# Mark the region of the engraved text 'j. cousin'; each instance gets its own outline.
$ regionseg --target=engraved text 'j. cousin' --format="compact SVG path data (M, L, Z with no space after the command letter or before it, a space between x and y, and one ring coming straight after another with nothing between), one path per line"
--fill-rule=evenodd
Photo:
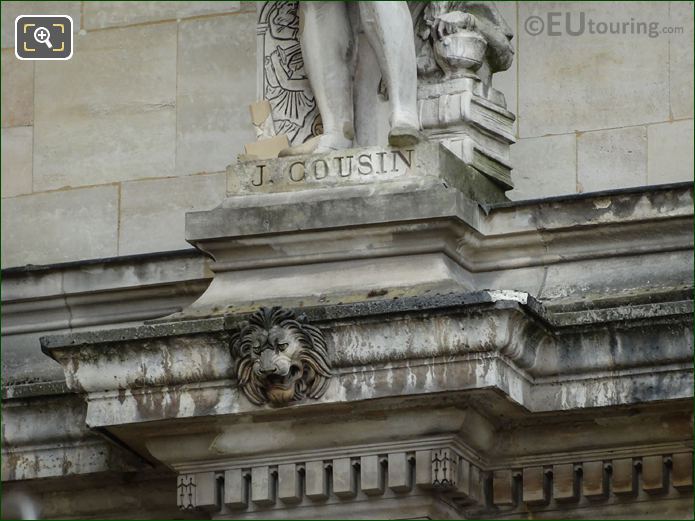
M388 175L399 175L411 168L414 150L409 148L400 150L367 152L360 154L321 158L299 159L290 163L283 169L282 176L290 182L295 183L318 181L329 177L346 178L353 176ZM257 164L255 174L250 184L258 187L268 183L269 179L266 164Z

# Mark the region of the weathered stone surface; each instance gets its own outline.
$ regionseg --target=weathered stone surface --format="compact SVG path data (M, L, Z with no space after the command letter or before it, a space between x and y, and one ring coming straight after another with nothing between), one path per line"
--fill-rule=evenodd
M356 487L356 479L355 467L350 458L340 458L333 461L333 492L336 496L348 498L355 496L357 492Z
M160 21L165 20L171 20L204 15L233 13L240 10L240 1L169 1L147 2L105 1L93 1L85 4L84 9L84 26L87 30Z
M674 118L693 118L693 94L694 88L692 71L694 67L694 49L692 43L694 35L694 21L693 12L694 6L692 1L669 1L670 27L683 27L683 32L679 34L672 34L668 37L670 42L669 51L669 74L671 113Z
M394 452L416 453L414 474L420 477L420 465L433 476L432 458L419 458L430 438L440 444L452 433L461 437L469 454L476 450L485 473L500 478L492 493L485 487L481 496L504 508L516 508L519 496L541 509L553 484L546 484L540 469L576 461L585 469L580 495L595 499L612 495L603 467L623 444L655 444L659 451L644 455L681 453L691 424L686 411L677 418L661 399L652 405L651 415L615 410L597 420L593 408L578 417L576 407L591 407L621 399L649 401L643 390L669 394L679 389L678 378L652 383L642 369L646 360L655 370L656 356L633 339L620 337L642 321L618 320L608 327L589 309L582 329L562 327L551 336L561 344L585 336L593 354L625 350L625 358L613 365L610 380L595 377L606 362L595 356L596 366L587 370L576 363L590 360L584 354L575 359L562 352L558 358L565 365L560 369L547 364L548 357L540 352L531 356L546 377L519 379L483 354L489 341L502 350L507 360L521 368L526 357L506 341L528 350L538 338L518 321L502 326L499 317L522 309L534 315L535 327L556 327L554 320L531 301L495 301L491 293L390 300L304 310L335 341L329 341L331 355L344 360L327 399L315 405L299 404L284 416L277 410L247 406L232 382L220 384L222 375L205 373L228 357L228 335L244 315L193 322L164 323L143 327L44 340L44 345L62 360L70 360L69 350L81 356L71 362L91 395L87 417L90 425L118 425L119 432L146 439L150 454L184 472L217 472L226 467L251 469L249 515L258 512L256 507L284 512L298 501L304 505L332 505L336 472L348 479L345 465L359 456L362 491L381 499L410 493L402 475L406 463L395 464ZM505 414L508 423L521 416L533 420L529 412L552 401L569 416L540 430L535 421L497 431L492 424L459 404L449 408L441 402L446 385L452 405L458 403L454 389L475 375L475 390L498 386L513 397L537 395L524 409L511 407L504 399L482 401L491 414ZM164 434L160 426L149 429L123 423L135 415L140 422L155 418L204 417L233 414L228 421L213 420L211 431L179 432L179 438ZM277 501L271 490L268 468L276 463L292 471L292 463L305 466L306 496L290 485L282 494L291 501ZM660 346L658 371L672 372L678 362L662 340L651 337L651 342ZM148 369L132 367L133 381L123 380L113 367L133 359ZM572 464L563 484L558 491L567 501L573 498ZM674 346L684 347L669 325L649 325L649 335L668 330ZM425 350L428 342L464 350L466 358L453 351L435 353ZM340 502L351 500L350 480L340 478ZM614 343L591 335L601 330L618 333ZM433 394L431 403L413 400L421 389ZM524 491L518 490L514 469L523 467ZM229 497L234 509L247 508L238 499L244 492ZM120 390L104 391L103 387L114 376ZM682 348L679 360L688 365L691 353ZM180 377L192 378L193 386L177 386ZM100 361L113 360L94 372L89 368ZM615 381L629 373L636 379L631 383ZM610 415L619 415L620 428L617 433ZM476 322L450 324L454 316ZM535 484L527 481L527 469L534 470ZM532 393L523 382L538 382ZM237 421L252 412L255 421ZM404 394L411 396L408 406L400 402ZM350 409L338 407L343 399L350 403ZM464 369L465 360L480 365ZM561 349L577 350L570 342ZM167 366L162 373L157 357ZM681 314L687 324L691 312ZM581 389L591 379L597 384ZM472 333L484 342L479 346ZM428 332L418 330L427 323ZM278 452L278 439L284 440Z
M118 192L117 186L106 186L23 196L4 200L2 206L2 267L21 266L28 264L43 264L112 256L116 255Z
M547 493L546 476L543 467L537 466L535 467L527 467L523 469L522 478L522 501L527 504L541 504L548 501Z
M565 13L572 14L572 29L577 30L581 12L585 15L586 21L622 23L630 20L660 23L663 27L669 23L669 4L662 2L619 4L574 2L520 2L518 6L520 26L532 16L539 16L546 26L549 13L560 13L561 27L559 36L549 36L546 31L534 37L521 27L518 36L519 111L519 134L520 138L642 124L646 122L665 121L669 118L668 90L669 40L665 34L652 39L644 34L590 34L587 26L583 35L572 36L564 29Z
M652 305L646 317L615 317L607 321L587 310L573 325L583 324L584 330L578 330L547 313L528 296L499 291L319 307L304 310L311 323L324 331L334 375L326 393L316 404L332 405L357 400L460 391L494 387L530 411L569 410L686 397L692 377L685 366L692 355L692 335L686 327L693 304L660 316L660 306ZM259 406L243 399L239 388L215 385L215 381L230 377L233 365L224 330L235 331L246 314L232 318L174 322L88 334L44 337L42 341L43 350L63 365L69 388L96 394L89 401L88 420L91 425L118 425L152 420L158 414L170 419L257 411ZM617 374L609 380L592 378L572 379L568 375L591 375L609 366ZM161 396L167 405L159 408L159 398L143 405L142 386ZM197 382L198 387L178 388L175 402L164 398L171 387ZM408 363L410 359L432 360L416 366ZM648 360L651 373L643 373L640 368ZM374 317L390 316L389 321L374 321ZM315 402L306 402L298 406L311 407ZM620 323L619 331L609 326ZM626 348L612 349L612 343Z
M514 169L512 173L514 184L514 189L506 194L512 200L528 199L576 193L576 138L574 134L556 136L522 139L511 147L510 156Z
M119 240L119 255L184 249L190 247L184 240L184 219L186 211L212 209L224 199L226 177L224 173L151 180L134 181L123 183L121 189ZM161 195L166 193L167 197L162 200ZM153 204L156 199L159 203Z
M199 172L224 171L242 150L243 144L254 140L254 131L248 115L248 105L256 100L255 39L255 11L231 16L182 21L179 25L178 40L177 101L177 130L176 173L182 175ZM219 2L208 2L217 6Z
M667 477L665 472L664 459L662 455L643 457L641 462L642 470L642 487L647 493L654 494L662 493L667 483Z
M498 507L512 506L515 501L515 485L511 470L505 470L497 470L493 472L492 481L492 489L493 487L492 498L493 504Z
M631 495L635 492L634 488L635 482L635 466L632 458L621 458L612 461L612 467L611 471L612 475L612 492L619 495L622 494Z
M40 15L55 15L59 14L71 16L73 21L73 32L76 33L81 29L81 10L82 2L78 1L24 1L20 2L2 2L2 11L1 42L2 48L12 48L14 45L14 27L16 16L27 14Z
M694 138L693 119L648 126L648 161L647 178L648 184L656 184L689 181L693 181L693 172L695 168L693 145Z
M334 191L316 190L231 197L211 212L194 212L187 215L187 239L213 255L219 266L210 288L188 312L195 316L251 305L284 305L288 300L305 303L346 302L387 294L392 297L428 292L512 287L549 300L575 302L583 298L614 299L617 291L626 295L644 291L669 292L690 283L692 260L692 188L687 186L592 196L568 196L561 201L507 203L484 209L455 191L435 183L428 185L385 184L343 187ZM568 236L567 227L576 228Z
M675 488L682 490L687 490L692 489L693 483L693 456L692 452L680 452L672 455L672 483Z
M305 493L308 498L318 500L325 499L328 494L328 484L326 478L326 471L323 461L308 461L305 466Z
M278 499L286 503L291 503L298 502L301 498L303 492L302 489L301 477L295 464L278 465L278 475L277 479L278 483Z
M36 65L34 186L38 190L105 183L136 178L170 176L174 173L176 72L176 23L152 25L93 32L76 36L74 58L64 62L40 62Z
M515 61L509 69L497 72L492 76L492 84L494 88L502 92L504 95L507 107L513 114L518 114L518 94L517 87L518 83L517 74L517 60L515 56ZM517 26L517 7L516 2L497 2L496 6L503 18L514 31L515 35L511 43L517 57L518 55L518 45L519 39ZM518 136L518 119L514 119L513 128L514 134ZM514 145L510 150L514 151Z
M584 462L582 466L582 494L589 499L600 499L605 497L607 493L607 476L605 470L605 466L603 461L592 461L588 462Z
M227 470L224 474L224 481L223 500L225 505L231 508L238 508L246 506L248 501L246 491L246 481L240 468L233 470ZM280 471L282 474L282 469Z
M208 218L219 241L217 269L229 273L229 285L219 288L219 318L138 327L140 321L189 305L212 277L201 262L194 277L183 258L118 260L118 269L108 268L112 261L28 270L10 284L3 272L3 369L3 398L23 409L23 392L33 388L32 402L46 409L41 417L3 415L14 453L2 459L23 478L48 478L3 486L3 499L21 486L44 490L42 517L208 517L200 512L174 513L176 477L150 482L147 472L122 473L103 440L88 447L71 438L61 446L40 443L76 435L78 425L101 425L136 451L208 479L207 490L222 493L220 518L366 517L401 518L686 517L692 513L692 186L662 187L531 202L481 206L442 188L442 195L413 195L398 181L388 188L375 184L290 193L265 193L239 197ZM282 409L254 407L239 391L234 376L220 369L230 365L229 338L236 319L259 304L278 304L278 295L325 330L338 374L324 399ZM235 153L222 122L206 117L223 112L227 92L214 86L229 65L207 54L228 45L224 35L185 58L195 63L187 80L177 71L177 107L182 107L184 85L190 109L210 103L204 114L178 112L177 140L194 145L171 160L168 176L212 171ZM141 183L121 177L132 202L141 186L150 198L140 197L141 231L134 216L122 245L174 237L177 217L205 191L210 199L221 186L149 179ZM72 358L86 376L95 359L110 361L94 369L89 415L62 415L44 395L68 392L62 367L38 351L38 335L69 332L89 334L98 347L83 346L85 359ZM652 119L653 107L632 109L648 132L649 184L657 162L680 176L693 161L681 148L693 129L677 114L680 82L672 60L670 88L657 103L670 96L673 119ZM528 196L571 178L557 173L576 171L574 132L532 138L517 154L538 173L538 182L528 176ZM646 59L640 75L631 56L628 65L618 63L624 82L608 93L598 71L572 73L578 81L598 83L599 91L572 86L585 117L609 121L605 105L589 116L592 99L613 96L624 116L622 97L665 85ZM425 471L431 487L433 450L458 450L470 463L470 486L451 492L408 485L408 479ZM462 288L512 288L543 297L548 314L532 306L533 299L476 301L436 294ZM600 461L607 468L605 493L583 495L582 465ZM490 509L493 472L511 473L512 502L499 509ZM183 60L182 33L195 25L225 32L223 19L242 18L241 13L179 22L178 55ZM617 35L603 49L592 48L590 40L574 37L575 45L617 60L628 53ZM362 457L378 464L371 497L364 494L358 478ZM48 227L51 234L84 233L72 220ZM109 182L126 157L114 157L107 176L89 173L95 183ZM548 85L566 72L559 58L544 80ZM25 245L48 248L64 246L28 235ZM554 54L552 37L527 62ZM307 499L302 481L309 462L314 478ZM107 98L92 103L88 110L112 111ZM92 143L105 158L114 151L102 142ZM170 77L152 85L153 91L169 89ZM123 359L129 377L110 370ZM432 175L432 184L418 186L424 191L447 180ZM76 100L64 111L88 112ZM129 325L134 333L98 330ZM545 92L550 106L564 93ZM189 49L206 39L187 35ZM499 8L514 14L518 6L502 2ZM346 293L327 295L325 290L339 285ZM520 15L515 37L526 37ZM133 4L133 13L158 8ZM253 502L253 485L266 484ZM217 507L216 494L200 504ZM162 21L137 28L160 30ZM83 395L73 395L75 402L87 408ZM639 466L647 458L664 465ZM182 121L195 130L183 136ZM121 29L89 32L84 38ZM113 95L121 108L130 101ZM621 3L609 6L622 17ZM526 322L513 313L527 312ZM157 248L175 247L164 240ZM656 138L668 143L654 148Z
M578 191L583 192L599 191L627 187L642 186L647 184L647 132L645 127L632 127L622 129L599 131L580 134L577 139L577 173Z
M2 410L3 418L2 482L67 476L120 469L125 470L134 470L138 467L136 458L109 443L86 427L84 402L77 396L68 394L62 396L46 397L40 401L28 401L16 400L4 401Z
M554 499L561 501L570 501L578 499L576 480L576 474L573 463L569 463L567 464L561 464L552 466L553 476L553 487L552 491Z
M1 135L3 151L1 155L1 174L2 183L1 190L3 198L32 193L32 158L33 136L33 127L14 127L12 128L2 128Z
M264 505L273 503L275 499L275 492L273 488L273 480L268 466L253 467L251 480L252 484L251 495L251 499L255 504Z
M1 56L2 79L0 96L1 100L0 114L2 127L25 126L31 126L33 121L34 75L34 62L18 60L13 50L3 49ZM3 24L5 23L4 16L5 7L3 3Z
M85 475L64 477L58 480L44 480L31 488L31 493L27 494L26 482L4 482L2 511L4 519L18 519L27 513L27 506L34 507L29 516L51 519L73 518L78 514L85 517L102 518L111 516L118 511L118 517L142 517L150 519L195 519L201 517L180 511L176 505L176 475L167 471L141 469L135 473L109 472L107 468L105 471ZM79 490L79 497L75 495L75 490ZM123 480L124 475L131 479ZM65 460L67 466L71 460Z
M309 189L367 185L373 185L375 191L388 190L388 187L417 183L441 184L454 187L467 197L480 202L488 203L505 201L502 188L489 178L468 165L439 143L424 143L411 147L396 148L390 147L366 147L335 151L328 153L263 160L239 161L227 169L227 191L229 195L261 193L296 192ZM235 205L233 197L227 200L230 205Z
M3 398L14 398L65 392L63 374L59 367L40 353L39 337L49 331L56 333L72 330L96 329L130 324L171 314L187 306L201 294L209 283L210 275L207 270L205 260L198 252L183 253L117 260L51 269L30 268L2 274L2 354Z

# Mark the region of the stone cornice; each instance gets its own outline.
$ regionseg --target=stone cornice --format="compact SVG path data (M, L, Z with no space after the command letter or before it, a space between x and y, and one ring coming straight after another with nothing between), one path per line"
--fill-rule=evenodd
M324 397L295 406L305 408L369 399L495 388L532 412L628 404L636 402L688 397L692 380L692 336L689 329L691 306L682 303L664 311L664 305L653 304L655 314L600 316L598 322L589 322L590 310L578 326L555 325L553 315L524 293L495 291L300 309L325 335L334 376ZM228 338L246 314L192 321L176 321L124 329L42 338L43 350L63 366L70 389L88 393L88 424L95 426L207 415L239 414L259 410L240 395L234 380Z
M523 202L487 207L474 202L455 189L431 180L424 179L331 189L228 197L218 209L187 214L187 239L216 260L210 265L215 277L204 294L180 318L235 312L249 304L291 305L292 300L314 305L317 293L330 302L345 302L374 292L396 296L407 291L422 295L429 289L454 288L456 292L494 288L510 288L531 293L551 306L589 299L595 303L618 296L640 298L648 294L681 291L691 287L693 235L693 186L682 184L654 190L610 193L561 200ZM261 283L272 278L272 287ZM333 275L344 272L345 279Z

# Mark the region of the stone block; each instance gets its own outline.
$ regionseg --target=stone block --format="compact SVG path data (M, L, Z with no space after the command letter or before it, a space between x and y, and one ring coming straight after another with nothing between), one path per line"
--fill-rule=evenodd
M574 134L562 135L523 139L511 146L510 156L513 167L512 178L515 189L506 194L509 198L515 200L528 199L576 193L576 138Z
M645 127L632 127L628 128L593 132L581 134L577 137L577 168L578 192L589 192L647 185L647 133Z
M258 505L268 505L274 503L274 483L268 466L252 467L251 488L251 500Z
M693 91L695 90L693 78L694 60L694 48L692 43L694 38L694 18L693 14L694 2L672 1L669 6L670 16L670 27L683 27L683 33L669 35L670 44L669 69L671 112L673 118L692 118L694 113L693 106Z
M325 188L355 185L419 182L442 182L446 185L460 190L467 197L482 202L497 202L506 201L502 187L491 179L465 163L442 145L430 142L402 148L382 147L370 147L346 149L327 153L262 160L251 160L241 161L229 167L227 173L227 194L232 195L256 193L292 192L316 188Z
M665 480L666 476L664 469L664 463L663 458L660 454L655 456L650 456L642 458L642 487L644 491L651 494L655 494L664 491L666 484Z
M14 48L14 26L16 17L23 14L42 15L56 15L58 14L71 16L73 21L73 32L75 33L79 31L81 27L81 10L82 2L78 1L20 1L16 2L2 2L1 13L1 44L2 48Z
M472 479L472 470L473 466L468 461L463 458L459 458L459 462L457 472L457 481L454 494L459 498L470 498L472 501L475 495L474 491L477 487L478 483Z
M354 467L350 458L338 458L333 461L333 491L336 496L346 498L354 497L356 493L356 479Z
M305 468L305 494L307 498L314 500L321 500L328 497L328 485L326 477L326 471L324 461L311 461L306 463Z
M32 264L45 264L116 256L118 190L116 186L104 186L23 196L4 200L2 206L2 268Z
M112 1L92 1L84 4L84 25L87 30L168 20L172 20L203 15L231 13L239 11L240 7L240 1L168 1L146 2Z
M667 25L669 5L665 2L519 2L519 52L517 58L519 89L519 134L520 138L636 125L667 120L669 116L668 90L669 56L669 38L663 35L653 38L629 25L631 21ZM599 23L622 24L627 23L626 34L598 34L595 26ZM531 35L527 29L534 16L545 27L540 35ZM570 16L570 30L577 32L580 27L580 17L584 16L584 33L579 35L569 35L566 25L567 14ZM560 35L548 35L548 16L560 25L552 29ZM594 35L590 31L590 21L594 23Z
M415 477L416 486L427 489L432 488L433 484L432 469L432 450L423 450L421 451L416 451L415 458L416 462L415 466L416 470Z
M635 476L634 469L634 464L632 458L624 458L620 459L612 460L612 478L611 489L614 494L621 495L631 495L635 492L634 481Z
M536 467L527 467L523 469L522 482L523 482L522 495L523 502L530 505L535 504L542 504L547 501L546 488L545 482L546 478L543 467L538 466Z
M495 506L509 506L514 505L515 501L514 494L514 484L511 470L497 470L493 472L493 484L492 501Z
M241 508L246 507L247 501L246 480L241 469L236 469L232 470L226 470L224 473L224 480L223 499L224 505L230 508Z
M693 172L695 165L693 146L694 134L693 119L648 126L648 156L647 179L648 184L658 184L687 181L693 181Z
M214 472L204 472L194 474L196 487L195 490L195 505L196 509L210 511L219 509L219 500L218 483Z
M360 471L360 485L363 492L368 495L381 495L384 491L384 470L382 465L378 456L361 456Z
M1 55L1 86L0 93L1 105L0 114L2 127L29 126L33 124L34 71L34 62L17 59L13 50L4 49Z
M692 489L693 483L693 456L692 452L684 452L682 453L677 453L672 455L672 483L675 488L679 490L687 490Z
M23 127L5 128L1 129L2 152L0 156L1 164L1 177L2 183L1 188L2 198L32 193L32 157L33 127Z
M278 466L277 476L278 484L278 498L285 503L295 503L301 500L302 493L301 482L297 467L293 462L289 464L283 464Z
M577 500L578 496L576 488L576 475L574 465L570 463L571 464L561 464L553 466L553 498L557 501L570 501Z
M186 211L212 209L222 201L225 195L225 174L214 174L127 182L122 184L120 214L119 255L183 249L190 247L184 240L184 229L185 215Z
M585 497L589 499L601 499L605 497L607 493L607 483L606 474L604 468L604 463L601 461L595 461L591 462L585 462L582 466L582 492Z
M26 381L41 382L61 381L65 378L62 368L46 357L37 346L41 345L39 339L46 331L10 335L3 335L2 340L2 359L1 357L3 383L7 386L25 383ZM70 317L66 309L51 312L48 318L67 321ZM12 265L5 264L4 251L2 268L20 265L22 261L15 261ZM8 319L3 316L3 330ZM3 201L3 209L8 201ZM69 330L63 330L66 334Z
M408 457L406 453L403 452L399 453L390 453L388 456L388 487L395 492L405 492L411 489L410 476L410 466L408 462Z
M515 33L512 43L515 51L515 59L511 66L508 70L500 72L494 74L492 80L492 86L503 93L506 101L507 107L512 113L517 114L518 107L517 86L517 71L518 45L519 37L516 33L517 29L517 2L499 2L495 4L505 20ZM514 135L518 136L518 119L513 124Z
M244 144L255 140L255 131L249 119L248 105L256 100L256 11L237 15L184 21L179 24L178 53L177 131L176 172L180 175L193 173L222 171L242 152Z
M162 177L173 175L175 148L176 46L176 23L165 23L152 26L98 31L75 37L75 54L71 60L58 62L37 62L35 74L35 178L35 189L44 190L72 186L88 185L148 177Z

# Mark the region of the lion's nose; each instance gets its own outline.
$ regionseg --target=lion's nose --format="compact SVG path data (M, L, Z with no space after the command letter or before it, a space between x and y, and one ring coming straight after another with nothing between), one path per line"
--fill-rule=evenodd
M267 349L262 352L260 359L260 372L263 374L271 374L276 372L276 368L272 351Z

